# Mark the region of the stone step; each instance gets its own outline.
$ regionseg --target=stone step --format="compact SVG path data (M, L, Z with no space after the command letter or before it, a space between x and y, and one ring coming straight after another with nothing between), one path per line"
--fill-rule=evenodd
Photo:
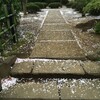
M59 100L59 96L57 87L56 82L43 82L45 83L36 82L38 83L34 82L28 82L24 83L19 83L9 89L10 90L2 91L0 94L0 98L11 99L13 100L13 98L22 99L22 98L25 99L38 100L42 100L40 99L45 100Z
M62 24L60 25L59 23L54 25L51 24L51 25L45 25L45 23L47 24L47 22L45 22L42 28L41 30L43 31L47 31L48 30L49 31L54 30L54 31L58 30L62 30L62 31L66 29L67 30L68 29L69 31L70 27L70 26L65 23L66 24Z
M48 60L48 58L57 59L74 59L85 60L86 58L85 57L85 53L84 52L79 46L76 41L68 41L62 42L64 41L60 42L56 42L50 41L52 42L43 42L35 43L35 45L30 56L30 58L45 58L43 59L47 58Z
M47 23L45 24L50 23L59 23L57 24L61 23L65 23L65 21L61 18L56 19L48 18L47 18L44 23L44 24ZM51 19L52 19L52 20L51 21Z
M17 100L15 99L20 100L78 100L76 99L81 100L100 100L100 80L98 79L92 79L94 80L88 79L51 79L53 80L49 79L41 79L37 80L33 80L22 83L23 82L18 83L15 85L11 87L7 90L1 91L0 96L0 100Z
M100 62L83 61L71 60L58 60L42 59L21 59L16 61L21 61L20 63L16 63L13 67L11 71L11 75L15 77L37 77L35 76L39 77L43 77L47 78L47 77L51 78L58 77L64 77L65 79L65 77L69 78L67 77L76 78L74 77L78 78L85 77L90 78L95 77L93 78L98 77L100 77Z
M93 80L81 79L83 80L80 79L78 80L72 80L68 81L68 79L63 85L62 83L61 92L61 100L99 100L100 98L100 80L97 79Z
M75 39L73 35L70 30L66 31L40 31L40 33L38 37L37 41L46 40L48 41L49 40L53 41L54 39L57 43L57 39L59 42L59 40L68 41L70 40L75 41Z

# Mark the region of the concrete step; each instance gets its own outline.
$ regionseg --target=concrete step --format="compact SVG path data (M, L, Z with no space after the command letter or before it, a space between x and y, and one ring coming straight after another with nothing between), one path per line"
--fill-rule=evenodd
M45 22L44 23L44 24L51 23L59 23L57 24L61 23L65 23L65 22L62 18L54 19L50 18L46 18ZM52 20L51 21L51 19L52 19Z
M16 63L13 67L10 74L14 77L32 77L36 78L38 77L53 78L62 77L67 78L65 77L70 78L80 78L82 77L91 78L95 77L94 78L100 77L100 62L83 61L71 60L58 60L42 59L20 59L18 60L17 58L17 62L21 61L20 63Z
M10 90L3 91L0 93L0 97L3 98L8 99L8 98L13 100L13 98L22 99L22 98L25 99L38 100L42 100L40 99L45 100L59 100L59 96L57 87L56 82L47 82L43 83L37 82L38 83L34 82L27 82L23 83L19 83L9 89Z
M46 20L41 30L43 31L47 31L48 29L48 31L55 30L53 31L59 30L63 30L61 31L66 30L68 29L69 31L70 27L70 26L65 23L61 24L59 24L59 23L54 25L50 24L47 24ZM56 22L57 22L57 21L56 20ZM61 23L61 22L60 21L60 23ZM45 23L46 23L46 24L45 25Z
M37 41L41 42L41 40L49 41L49 39L52 43L53 40L56 42L64 41L62 42L67 41L75 41L75 40L74 36L73 36L71 31L69 30L65 31L40 31L40 33L38 37Z
M15 85L11 87L7 90L1 91L0 96L0 100L17 100L15 99L20 100L78 100L76 99L81 100L100 100L100 80L98 79L92 79L94 80L88 79L76 79L78 80L74 79L52 79L54 80L46 79L40 79L38 80L32 80L28 82L29 81L22 83L23 82L18 83Z
M30 58L45 58L49 59L47 58L58 59L76 59L85 60L86 58L85 57L85 53L84 52L79 46L76 41L70 41L60 42L56 42L50 41L52 42L45 42L35 43L35 45L30 56Z

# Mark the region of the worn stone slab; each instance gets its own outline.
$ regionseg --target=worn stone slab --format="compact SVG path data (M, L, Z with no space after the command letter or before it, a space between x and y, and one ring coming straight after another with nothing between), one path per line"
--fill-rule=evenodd
M99 62L91 61L93 62L89 61L85 61L84 64L83 69L84 67L84 69L88 74L96 76L100 75L100 62L98 61Z
M53 14L51 15L50 13L48 14L46 19L51 19L55 18L57 19L61 19L64 18L60 15L62 14L55 14L57 15Z
M50 16L57 15L61 15L60 11L55 9L53 10L54 9L50 10L49 9L48 15L52 15Z
M72 31L41 31L38 37L37 41L44 40L64 40L62 41L66 40L64 41L69 40L75 40L75 39L72 33L70 32Z
M30 71L32 71L34 67L34 63L32 62L22 62L20 63L16 63L13 67L11 71L11 75L22 74L27 74L32 72Z
M58 90L57 87L56 82L52 81L54 82L49 81L51 82L42 82L44 83L39 82L35 83L37 82L29 82L23 83L19 83L14 86L10 88L8 89L10 90L3 91L0 93L0 97L3 98L22 98L36 100L59 100Z
M47 19L54 19L54 18L58 19L62 19L63 17L62 18L61 13L55 12L56 13L51 13L49 12L46 18Z
M49 30L47 31L54 30L67 30L69 27L69 25L65 24L60 24L62 25L58 24L59 25L55 24L57 25L44 25L41 30L44 31Z
M47 18L62 18L60 11L52 11L54 12L49 11L47 15Z
M60 59L58 58L65 59L84 59L85 56L83 50L81 49L80 48L77 43L76 41L72 42L68 41L69 42L41 42L43 43L39 42L41 43L36 43L34 47L30 56L30 58L57 58Z
M88 80L90 79L81 79L77 80L73 79L74 80L67 80L63 85L61 88L61 100L75 100L73 99L77 100L75 99L82 100L84 99L85 100L100 100L100 80L98 79L90 80L92 79Z
M65 23L65 21L61 18L57 19L51 18L47 18L44 23L44 24L47 23Z
M80 65L79 61L71 60L54 60L42 61L38 61L38 60L34 62L34 69L32 73L35 74L71 74L80 75L84 75L85 74L82 67Z

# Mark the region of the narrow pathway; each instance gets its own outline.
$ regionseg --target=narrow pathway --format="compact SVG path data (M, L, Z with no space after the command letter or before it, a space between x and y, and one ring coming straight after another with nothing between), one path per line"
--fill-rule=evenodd
M51 9L53 10L49 10L48 14L41 29L37 39L34 47L30 56L30 58L24 59L17 59L16 62L11 71L11 76L19 78L18 83L14 86L0 93L0 100L7 100L9 97L9 100L26 100L24 99L31 100L76 100L74 99L83 100L100 100L100 62L97 62L89 61L85 58L85 54L75 34L71 29L70 25L66 23L63 17L58 9Z
M49 59L47 58L56 59L77 59L82 60L84 59L85 61L85 54L84 52L78 43L78 42L75 35L72 31L70 27L65 21L63 18L63 17L60 12L60 10L50 10L48 13L48 14L44 22L42 29L41 28L40 33L35 44L35 47L34 47L31 55L30 58L42 58Z

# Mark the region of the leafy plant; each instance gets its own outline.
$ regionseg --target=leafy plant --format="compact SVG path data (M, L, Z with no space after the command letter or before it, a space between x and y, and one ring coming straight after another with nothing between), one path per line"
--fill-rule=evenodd
M44 1L48 3L48 4L56 2L60 2L62 0L46 0Z
M35 12L40 11L40 7L37 5L33 3L28 3L26 7L27 7L27 11L30 13L37 13Z
M61 3L64 5L68 4L70 2L67 0L61 0Z
M73 9L74 1L70 1L65 5L68 7L72 7Z
M84 7L92 0L73 0L75 1L71 1L66 5L68 6L72 6L70 7L74 8L80 12L83 13L83 7Z
M85 12L83 13L88 13L92 15L100 15L100 0L93 0L85 6L83 10Z
M100 34L100 22L97 22L94 28L95 32L98 34Z
M28 0L28 2L45 2L49 4L49 3L56 2L60 2L60 0Z
M28 0L28 2L41 2L45 0L43 0Z
M46 8L48 4L46 2L42 2L43 6L43 8Z
M57 2L53 2L55 3L50 3L48 6L51 8L57 8L62 7L62 4Z
M47 4L48 3L42 2L34 2L34 4L35 4L41 8L42 10L42 8L46 8Z

